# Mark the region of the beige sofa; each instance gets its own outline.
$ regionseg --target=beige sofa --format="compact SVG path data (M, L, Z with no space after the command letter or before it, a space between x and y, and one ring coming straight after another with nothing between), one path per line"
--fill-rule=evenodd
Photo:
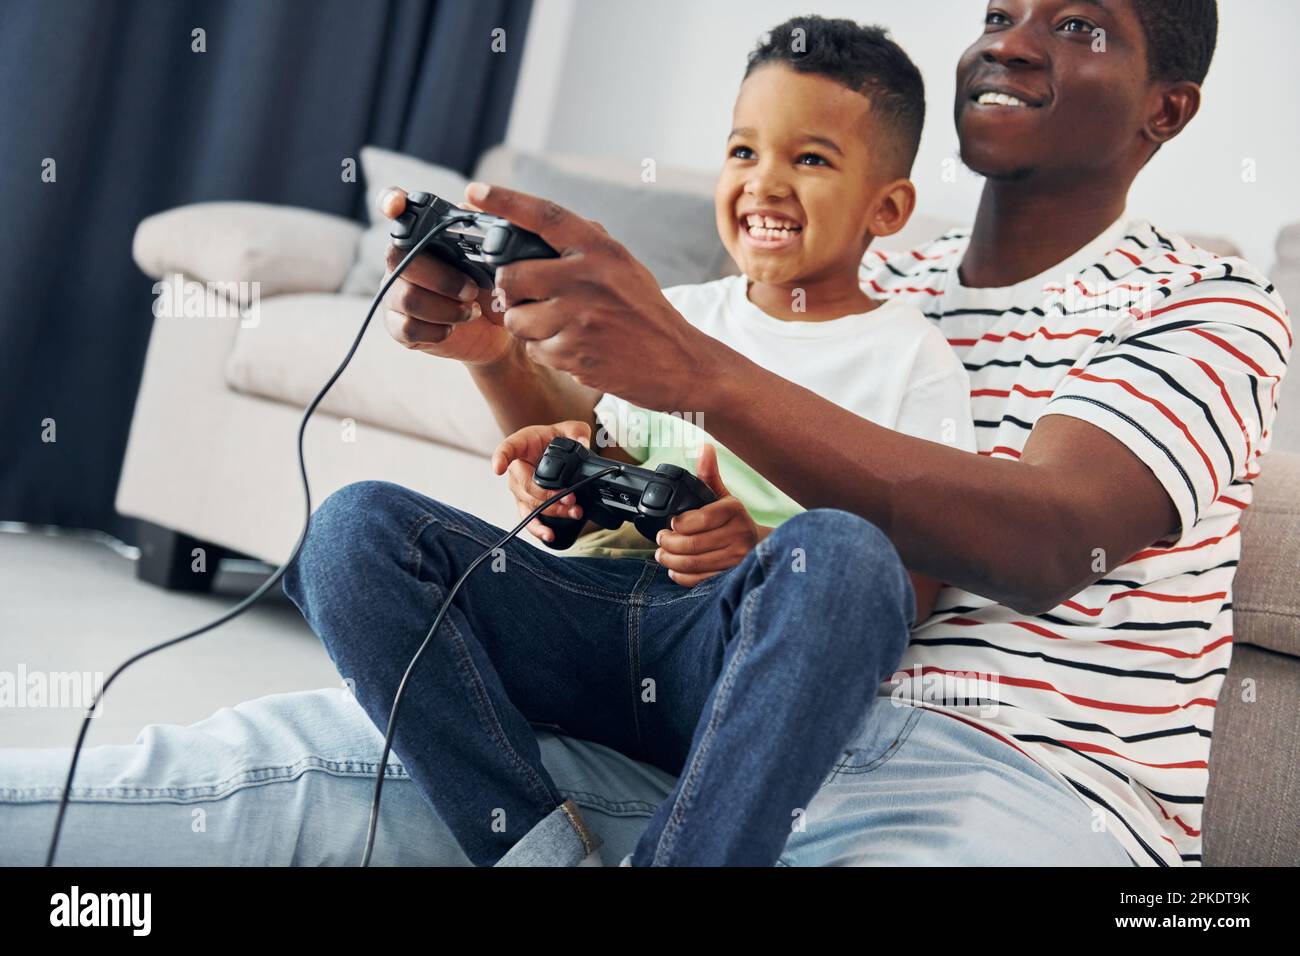
M148 275L171 282L260 282L260 304L254 314L221 314L230 290L204 290L202 315L159 317L155 322L117 500L120 512L148 522L142 572L157 575L159 563L188 567L189 544L204 542L275 563L287 557L304 515L293 440L303 408L345 353L366 307L367 297L339 294L363 240L363 228L349 220L284 207L230 203L185 207L148 218L136 232L135 259ZM1290 381L1256 498L1244 521L1243 554L1234 597L1238 644L1220 702L1206 811L1205 862L1210 865L1300 864L1300 455L1300 382ZM395 347L377 315L350 367L314 416L305 443L314 504L348 482L379 477L417 489L501 524L513 522L513 506L485 457L501 436L465 371L457 365ZM552 157L555 175L592 178L586 198L618 183L639 184L639 166ZM1300 301L1300 228L1283 233L1274 274L1292 301ZM661 170L654 188L671 191L682 207L710 203L708 177ZM518 156L501 147L485 155L477 177L511 185ZM918 219L903 240L937 234L946 223ZM724 270L722 261L701 264L700 281ZM617 210L580 209L606 223ZM539 188L535 175L521 186ZM376 229L364 241L374 248Z

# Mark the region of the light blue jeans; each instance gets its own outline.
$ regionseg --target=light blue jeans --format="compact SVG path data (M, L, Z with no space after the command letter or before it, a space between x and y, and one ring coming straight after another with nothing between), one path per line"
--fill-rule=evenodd
M144 729L134 744L91 747L82 756L57 860L64 865L352 865L360 861L382 736L356 701L341 688L265 697L225 709L191 726L154 725ZM1132 865L1111 835L1092 829L1090 811L1072 792L1023 754L975 728L941 713L906 707L881 696L871 704L842 754L802 814L792 815L791 834L778 864L790 866L865 865ZM672 775L594 743L541 731L539 741L544 764L563 797L573 800L604 843L599 851L608 866L630 854L654 812L675 787ZM0 865L35 865L43 862L67 765L69 750L0 750ZM378 865L468 865L468 860L395 757L389 762L374 862Z

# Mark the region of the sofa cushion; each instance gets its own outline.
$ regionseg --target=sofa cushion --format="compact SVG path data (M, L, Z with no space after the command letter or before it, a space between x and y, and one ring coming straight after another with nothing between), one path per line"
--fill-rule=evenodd
M353 360L321 404L321 410L340 417L488 455L502 438L498 426L462 364L402 348L387 334L381 314L376 314ZM357 332L369 302L363 297L322 294L276 296L262 301L257 325L239 329L225 367L226 383L235 390L304 408L341 362ZM358 441L364 440L363 429L358 427Z
M1300 750L1300 661L1248 646L1236 647L1216 708L1204 817L1203 863L1210 866L1293 866L1300 862L1300 765L1295 756Z
M1242 523L1242 554L1233 585L1235 643L1247 643L1279 653L1300 657L1300 456L1270 451L1262 460L1260 477L1255 483L1253 504L1244 512Z
M259 283L258 298L288 292L335 291L355 257L361 227L346 218L297 207L251 202L210 202L181 206L145 218L135 230L132 252L134 260L145 273L155 279L178 272L192 280L213 283Z
M641 182L639 164L597 159L555 158L502 149L486 153L476 172L477 177L552 200L600 224L654 274L661 287L705 282L733 272L735 267L717 235L710 175L677 170L657 170L655 183Z
M409 191L427 191L453 202L461 202L468 180L456 170L378 147L366 146L361 149L361 164L366 193L366 208L371 226L363 234L357 248L357 256L340 289L343 294L372 296L381 284L385 269L385 256L391 230L390 221L383 217L378 208L379 197L390 187L399 186Z

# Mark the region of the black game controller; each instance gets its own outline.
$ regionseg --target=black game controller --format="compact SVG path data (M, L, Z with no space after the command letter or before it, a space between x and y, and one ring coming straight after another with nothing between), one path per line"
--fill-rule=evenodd
M483 289L494 288L495 267L519 260L558 257L556 251L537 235L496 216L459 208L431 193L412 192L407 195L405 211L395 219L390 235L396 248L410 250L439 223L457 219L468 219L450 225L426 244L423 249L468 275Z
M699 478L682 468L671 464L660 464L655 471L602 458L571 438L557 437L550 442L535 470L534 482L545 490L558 491L612 467L618 470L583 485L574 494L584 516L577 519L540 516L542 523L554 532L555 539L547 544L551 549L564 550L572 546L589 519L602 528L615 529L630 519L639 532L652 542L660 529L669 528L671 517L716 501L716 496Z

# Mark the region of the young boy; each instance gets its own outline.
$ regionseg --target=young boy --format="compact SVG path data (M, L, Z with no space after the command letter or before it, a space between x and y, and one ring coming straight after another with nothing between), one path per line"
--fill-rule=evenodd
M802 16L779 25L752 54L737 100L715 197L718 232L741 274L709 283L665 289L665 297L687 320L750 359L869 420L918 437L975 450L966 371L941 335L915 305L870 299L859 286L859 266L872 239L893 234L905 225L915 204L914 186L908 179L924 116L923 81L906 56L882 31L847 21ZM675 416L637 408L608 393L595 405L597 449L608 457L623 457L652 469L665 462L693 469L720 500L676 518L652 546L628 523L616 530L590 529L567 554L576 557L653 558L677 584L690 588L737 565L771 530L803 509L706 433L707 423L695 423L688 409ZM496 473L507 473L522 516L551 495L530 482L533 469L547 443L559 434L591 444L592 423L573 421L521 429L503 441L492 458ZM911 574L919 622L928 617L939 583ZM576 519L582 512L570 495L546 513ZM528 530L544 542L553 540L553 533L535 518Z

